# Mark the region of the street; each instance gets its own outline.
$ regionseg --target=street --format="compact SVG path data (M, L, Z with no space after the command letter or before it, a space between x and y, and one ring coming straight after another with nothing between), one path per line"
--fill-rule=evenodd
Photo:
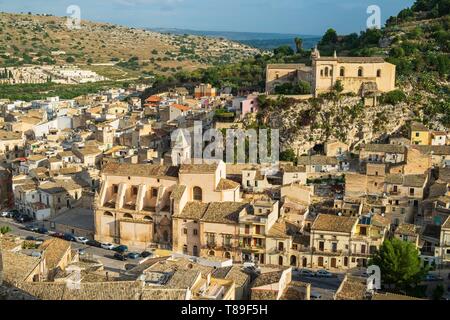
M73 249L84 249L87 255L92 255L93 258L100 261L104 266L105 270L118 273L119 272L125 270L125 265L130 264L138 264L142 258L133 260L134 259L130 259L126 261L120 261L113 258L114 251L107 250L100 248L89 246L79 243L75 242L71 242ZM24 238L28 236L32 236L43 239L51 239L52 237L48 235L45 235L33 232L23 229L23 225L20 224L12 220L12 219L0 217L0 226L9 226L11 230L10 234L16 235Z

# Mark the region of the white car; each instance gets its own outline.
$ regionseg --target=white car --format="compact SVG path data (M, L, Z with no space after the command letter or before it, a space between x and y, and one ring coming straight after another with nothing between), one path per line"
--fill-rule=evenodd
M1 212L0 216L3 217L8 217L9 216L9 212L8 211L5 211Z
M321 300L322 298L321 294L317 292L312 291L310 294L310 299L313 300Z
M115 247L116 246L110 243L102 243L101 246L101 248L108 250L113 250Z
M85 244L89 241L87 238L83 237L76 237L76 241L80 243Z

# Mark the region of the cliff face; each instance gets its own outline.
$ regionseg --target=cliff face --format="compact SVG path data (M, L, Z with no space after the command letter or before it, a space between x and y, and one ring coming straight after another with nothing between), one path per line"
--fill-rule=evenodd
M359 97L343 96L336 100L314 99L303 101L290 100L278 107L274 106L262 111L258 118L266 125L280 130L281 149L292 149L300 155L317 145L333 139L338 139L354 148L359 144L378 140L398 131L410 120L414 118L415 112L405 103L394 105L380 105L373 107L365 107Z

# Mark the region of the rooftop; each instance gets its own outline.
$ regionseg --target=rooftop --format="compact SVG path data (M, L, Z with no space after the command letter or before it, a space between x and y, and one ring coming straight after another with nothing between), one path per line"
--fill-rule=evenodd
M313 224L311 228L312 230L321 231L328 231L337 232L350 233L358 221L358 218L354 217L349 217L333 215L325 214L319 214Z

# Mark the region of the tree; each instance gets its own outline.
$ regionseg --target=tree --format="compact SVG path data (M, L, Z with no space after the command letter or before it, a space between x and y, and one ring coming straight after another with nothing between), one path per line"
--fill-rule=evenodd
M69 63L74 63L75 61L75 59L71 56L70 56L66 58L66 62Z
M321 40L321 44L324 45L333 44L337 43L338 37L337 33L334 29L330 28L331 29L328 29L324 35Z
M302 49L303 44L303 40L301 38L297 37L293 40L295 41L297 53L299 53L303 52L303 47Z
M402 290L408 290L418 285L428 270L428 269L421 266L421 261L419 256L419 252L411 242L402 241L394 237L393 239L384 241L384 242L380 248L373 256L369 263L371 265L376 265L380 267L382 282L386 285L393 286L397 289Z
M279 47L278 48L274 49L274 54L276 55L289 56L294 54L294 50L288 45L284 45Z
M341 80L337 80L335 84L333 86L333 90L338 94L342 93L344 89L344 87Z
M280 160L283 161L295 162L297 161L297 157L295 153L292 149L288 149L286 150L281 152L280 155Z

